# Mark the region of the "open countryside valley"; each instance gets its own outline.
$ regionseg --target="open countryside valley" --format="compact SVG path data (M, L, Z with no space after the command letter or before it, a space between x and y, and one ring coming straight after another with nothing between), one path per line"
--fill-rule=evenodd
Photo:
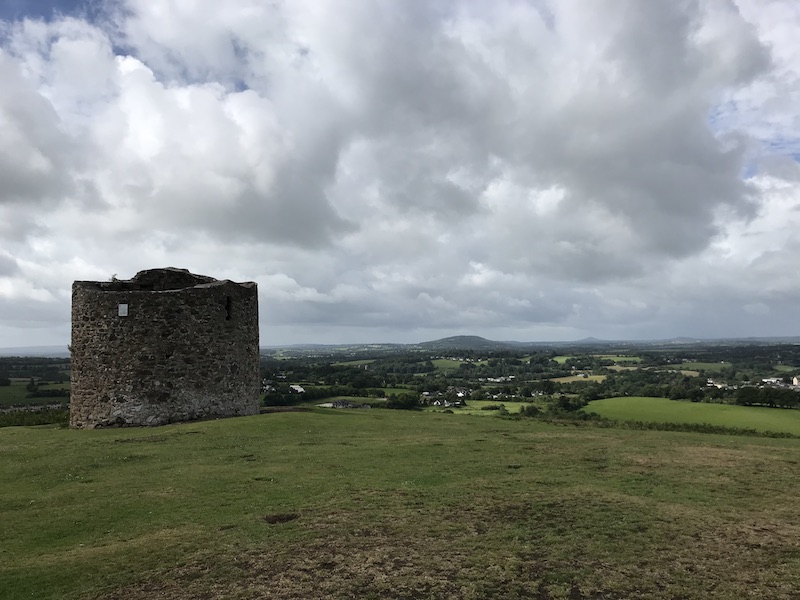
M800 374L800 348L790 343L592 344L551 347L507 345L477 338L452 338L413 346L387 345L261 349L261 415L153 427L77 430L65 428L70 360L62 358L0 358L0 478L0 573L2 598L144 599L229 598L499 598L606 599L797 598L800 587L800 519L794 505L800 490L800 414L795 376Z

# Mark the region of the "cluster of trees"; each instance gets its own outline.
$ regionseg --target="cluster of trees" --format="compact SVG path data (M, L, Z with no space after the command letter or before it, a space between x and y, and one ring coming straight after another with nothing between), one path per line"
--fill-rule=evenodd
M397 394L392 393L387 396L386 407L391 409L412 410L419 408L419 396L416 394L405 393Z
M588 401L604 398L623 396L665 397L673 399L687 399L695 401L703 401L708 396L719 395L717 388L708 388L704 378L686 376L677 371L663 370L639 370L609 374L604 381L598 383L590 382L576 382L565 384L562 390L578 394Z
M40 382L62 383L69 380L69 360L64 358L34 357L0 357L0 385L10 385L12 378L22 378L26 379L33 378Z
M0 427L17 426L32 426L50 424L58 424L66 428L69 417L69 410L64 408L44 408L40 410L27 410L5 411L0 414Z
M785 408L796 408L800 407L800 392L785 388L765 387L761 388L751 387L741 387L736 391L735 398L736 404L747 406L759 405L763 406Z
M67 389L42 389L37 386L37 390L29 391L26 395L26 397L31 398L70 398L70 391Z

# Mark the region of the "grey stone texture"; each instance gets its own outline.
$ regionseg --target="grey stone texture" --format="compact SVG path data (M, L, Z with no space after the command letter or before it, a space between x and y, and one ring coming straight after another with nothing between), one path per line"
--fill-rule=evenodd
M128 426L152 426L191 420L257 414L259 401L259 354L257 285L253 282L239 283L193 274L184 269L166 268L142 271L130 280L114 280L107 282L75 281L72 290L72 341L70 426L77 428Z

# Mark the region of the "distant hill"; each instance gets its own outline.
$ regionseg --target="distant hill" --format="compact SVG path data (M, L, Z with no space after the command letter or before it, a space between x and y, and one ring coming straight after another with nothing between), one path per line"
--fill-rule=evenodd
M573 342L577 345L589 345L604 344L608 344L608 341L599 339L594 337L589 337Z
M459 336L453 336L431 341L420 343L417 346L423 349L432 351L441 350L451 350L455 349L464 350L496 350L513 348L512 344L506 342L492 341L479 336L461 335Z
M700 345L719 346L748 344L753 345L800 344L800 336L775 336L709 339L685 337L645 340L603 340L592 337L571 341L496 341L473 335L459 335L413 344L391 343L326 344L305 344L266 346L261 347L262 351L282 349L305 353L318 352L322 354L412 351L439 352L449 350L495 351L508 350L540 350L549 348L569 352L572 348L579 352L582 347L589 351L599 351L600 347L613 348L650 347L654 349L673 349ZM70 352L67 346L37 346L0 348L0 356L70 358Z
M0 356L38 357L49 357L58 358L70 356L70 352L67 346L34 346L30 347L16 347L0 348Z
M638 347L667 348L685 346L695 346L699 344L712 346L717 345L744 344L800 344L800 337L795 336L775 337L761 337L714 339L702 339L686 337L679 337L667 339L639 340L607 340L590 337L572 341L539 341L535 342L505 341L494 341L478 336L460 335L408 346L428 351L451 350L479 350L488 351L510 349L535 349L550 348L571 349L594 349L615 347L619 348Z

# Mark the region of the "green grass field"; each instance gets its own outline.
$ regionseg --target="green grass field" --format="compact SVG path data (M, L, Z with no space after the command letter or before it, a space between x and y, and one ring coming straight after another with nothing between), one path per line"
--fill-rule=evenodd
M641 357L637 356L627 355L605 354L595 354L594 357L611 360L620 363L641 362ZM560 364L565 364L568 359L572 358L573 356L565 355L554 356L553 360Z
M720 404L696 403L670 400L665 398L633 397L619 397L590 402L586 409L608 418L619 420L636 420L648 422L704 423L731 427L752 428L761 431L787 432L800 435L800 410L791 410L761 407L750 407Z
M698 371L703 370L713 372L718 372L724 369L733 366L729 363L723 362L685 362L675 365L667 365L664 367L683 371L685 370Z
M531 421L385 410L339 411L317 409L145 429L89 430L14 427L0 430L0 597L74 600L378 598L549 599L795 599L800 588L800 516L798 512L800 441L666 432L578 428Z
M15 381L9 386L0 386L0 407L4 406L19 405L37 405L64 402L68 402L68 398L45 398L41 397L27 398L26 395L28 393L26 387L27 381ZM70 383L64 383L62 384L51 384L39 386L41 390L46 390L69 389Z
M466 361L443 359L435 359L431 361L438 371L448 371L457 370L464 364L472 364L479 366L487 363L489 361L474 361L470 363Z
M438 371L445 371L458 370L462 364L466 364L462 361L453 360L447 359L435 359L431 361Z
M550 380L557 383L567 383L585 381L593 382L597 383L605 380L607 376L605 375L590 375L586 377L583 377L576 375L562 377L552 378Z
M400 395L398 394L412 394L417 395L417 392L414 390L409 388L393 387L387 387L383 388L379 388L387 395L392 394Z
M518 413L521 407L529 403L517 401L495 400L468 400L465 407L453 409L454 414L465 415L492 416L496 415L498 411L483 410L484 407L491 406L504 405L506 409L509 413ZM442 411L443 407L430 407L425 410L436 411Z
M305 402L299 405L299 406L307 408L313 408L323 404L333 403L339 400L347 401L355 405L369 404L372 406L384 406L387 399L374 397L352 396L332 396L321 399Z
M332 363L333 366L361 366L371 364L375 362L375 359L363 359L361 360L356 360L344 361Z
M617 363L629 363L633 362L636 363L641 362L642 358L638 356L628 355L599 354L593 356L600 358L611 360Z

